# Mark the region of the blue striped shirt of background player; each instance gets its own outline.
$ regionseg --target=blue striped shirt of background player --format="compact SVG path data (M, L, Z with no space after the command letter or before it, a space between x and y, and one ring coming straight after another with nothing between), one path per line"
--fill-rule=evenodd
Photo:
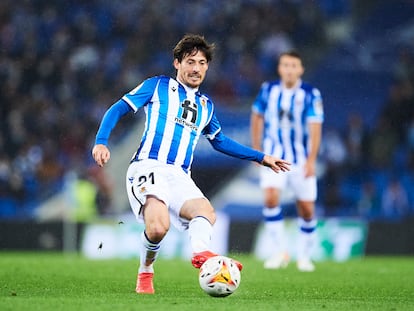
M155 159L165 163L181 167L186 173L190 173L195 148L200 136L204 135L216 150L231 156L261 163L264 157L263 153L244 146L227 137L222 133L220 124L214 112L214 104L208 97L195 90L181 84L175 79L164 76L158 76L147 79L130 92L126 94L108 110L104 116L96 137L96 144L102 144L107 145L110 133L120 118L128 112L137 112L140 108L144 107L146 115L146 121L143 135L138 148L132 159L134 161L145 159Z
M303 164L306 160L309 150L309 133L307 123L312 122L323 123L324 119L324 114L321 94L319 90L306 83L299 81L298 87L290 89L283 87L280 80L269 82L264 82L252 106L253 111L264 116L263 152L283 159L289 161L294 164Z

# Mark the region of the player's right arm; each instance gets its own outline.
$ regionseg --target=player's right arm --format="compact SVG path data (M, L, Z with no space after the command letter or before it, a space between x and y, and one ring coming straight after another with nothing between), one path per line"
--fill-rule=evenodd
M116 125L120 118L129 112L134 110L123 100L119 100L108 109L104 115L97 133L95 141L95 145L92 151L92 155L96 163L101 167L105 165L109 161L110 157L110 152L107 146L108 140L112 130Z
M107 110L102 120L95 139L95 145L92 151L92 155L96 163L101 167L109 161L110 157L110 152L107 146L108 140L111 132L121 117L130 112L136 113L139 109L149 102L158 84L164 79L164 81L169 78L159 76L150 78L147 79L121 98Z

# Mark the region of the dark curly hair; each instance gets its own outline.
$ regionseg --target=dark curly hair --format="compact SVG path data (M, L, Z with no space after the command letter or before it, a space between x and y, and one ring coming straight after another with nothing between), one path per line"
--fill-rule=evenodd
M207 42L204 36L193 34L186 34L177 44L173 50L173 54L174 58L181 62L183 58L189 55L192 55L200 51L204 54L208 62L212 61L213 54L215 47L215 43L211 44Z

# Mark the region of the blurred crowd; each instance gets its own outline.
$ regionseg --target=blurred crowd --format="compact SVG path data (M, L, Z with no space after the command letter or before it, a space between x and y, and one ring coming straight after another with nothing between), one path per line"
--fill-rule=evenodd
M95 201L99 214L111 213L111 190L102 171L93 166L90 152L98 124L105 110L123 94L147 77L159 74L173 74L171 50L178 39L185 33L199 33L217 44L217 51L203 89L221 104L237 110L240 104L239 98L248 98L245 105L250 104L262 81L275 75L276 59L280 52L294 47L303 51L304 56L323 50L326 43L325 23L350 13L352 1L272 0L197 1L169 0L113 1L109 0L69 1L24 0L20 1L2 0L0 7L0 218L31 218L35 209L45 199L62 189L67 173L74 170L79 178L92 184L96 190ZM351 207L356 206L358 215L365 213L379 196L390 193L384 201L393 208L403 173L394 179L386 191L380 191L376 183L386 167L387 175L412 171L414 144L413 91L412 53L403 51L396 70L398 81L392 87L382 115L373 128L368 130L358 115L349 115L349 128L340 133L327 131L325 151L326 172L322 188L322 199L330 214L353 213ZM113 144L124 135L133 118L126 118L115 130L110 140ZM362 178L373 172L377 174L371 179ZM336 142L342 149L332 148ZM412 198L407 197L408 205L412 203ZM402 194L397 200L404 200Z
M409 45L400 49L392 71L392 82L387 96L379 107L378 115L373 124L365 124L361 115L357 113L349 113L346 129L328 130L324 137L324 154L323 158L326 171L322 180L323 196L321 200L325 213L329 215L338 215L361 216L371 219L401 220L410 215L414 215L414 63L414 51Z

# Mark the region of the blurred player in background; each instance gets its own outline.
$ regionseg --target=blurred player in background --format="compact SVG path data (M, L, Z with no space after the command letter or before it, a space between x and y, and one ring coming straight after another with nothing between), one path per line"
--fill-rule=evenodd
M213 225L216 219L213 207L193 181L190 175L194 151L200 136L204 135L216 150L234 157L258 162L267 167L273 172L287 171L290 163L239 144L224 135L214 111L214 103L205 95L199 92L199 87L204 79L213 55L214 45L208 43L201 35L186 35L178 42L173 51L173 64L176 70L176 79L160 75L144 81L114 104L107 110L100 124L92 154L97 164L102 167L110 158L110 152L107 146L110 133L121 117L130 112L136 113L140 108L144 108L146 115L145 129L137 150L133 156L126 177L126 188L131 207L136 217L145 221L145 229L141 237L140 265L138 271L136 293L154 294L153 279L154 272L153 264L160 248L160 244L170 227L170 221L179 229L188 231L193 252L192 263L197 269L209 258L218 255L210 251L210 242ZM242 269L242 264L236 261L238 268Z
M315 201L317 197L317 182L315 174L317 156L321 140L322 125L324 117L321 94L319 90L301 80L304 70L301 57L296 51L282 53L279 58L278 69L280 80L264 82L252 107L251 122L251 135L253 148L283 159L292 163L291 170L285 174L271 174L267 168L262 168L260 184L264 191L264 207L263 212L265 233L272 237L272 256L265 261L264 267L270 269L276 269L288 266L289 258L284 231L283 211L280 205L281 192L290 187L295 196L298 213L299 238L297 248L297 268L301 271L314 271L315 267L311 259L312 247L314 243L317 221L315 217Z

